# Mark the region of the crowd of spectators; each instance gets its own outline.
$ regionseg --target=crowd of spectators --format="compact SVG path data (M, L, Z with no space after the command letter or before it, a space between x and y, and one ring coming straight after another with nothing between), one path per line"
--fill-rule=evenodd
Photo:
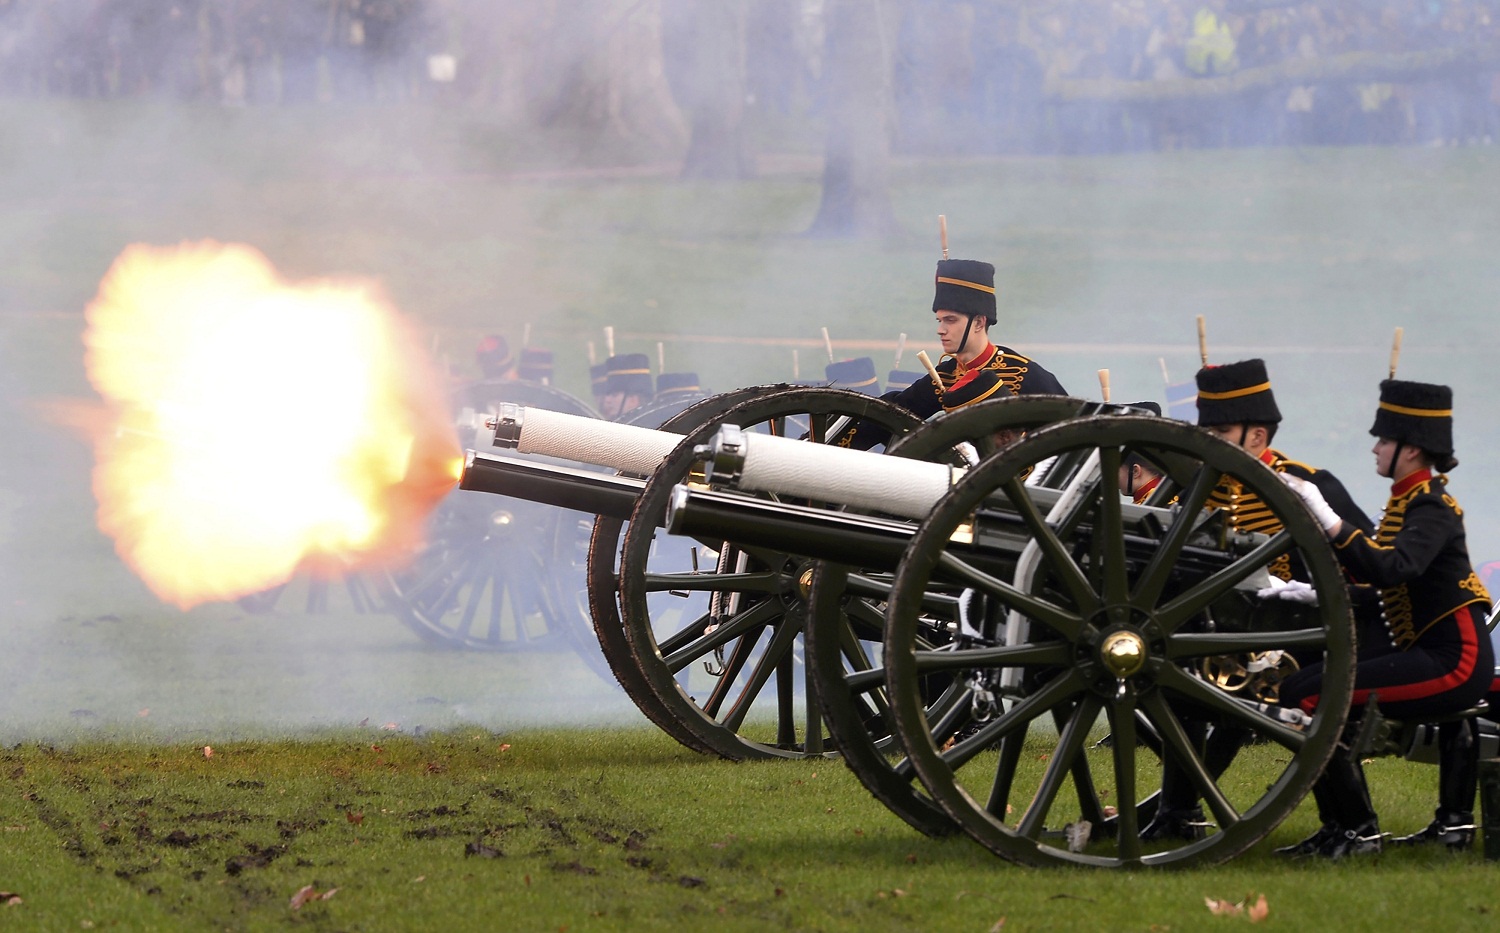
M245 104L293 103L317 100L403 99L420 90L434 24L423 0L0 0L0 93L10 96L143 97Z
M1192 146L1385 143L1484 144L1500 136L1500 0L887 0L871 7L897 14L882 30L892 41L897 148L914 153L1107 152ZM434 94L456 69L469 74L496 69L495 49L462 37L485 34L473 19L489 5L458 0L0 0L0 96L151 97L248 105L328 101L393 101ZM747 95L752 106L784 112L818 106L822 0L743 0L748 10L745 30ZM1213 95L1192 92L1191 83L1249 77L1257 79ZM1313 61L1346 66L1313 80L1295 71ZM1444 69L1422 59L1458 50L1468 58ZM1392 71L1388 61L1404 54L1408 69ZM1387 67L1371 69L1371 55Z
M1381 143L1450 144L1486 143L1500 134L1500 3L1495 0L1117 0L1048 0L1022 3L915 0L907 5L898 31L897 94L903 147L911 150L1095 152L1185 146ZM1312 59L1342 65L1336 77L1300 82L1293 73ZM1190 82L1216 79L1229 84L1238 75L1245 90L1210 96L1195 94ZM1389 61L1403 55L1408 72L1373 71L1371 59ZM1469 53L1467 60L1445 70L1431 60L1456 51ZM1079 82L1095 82L1090 94L1079 97Z

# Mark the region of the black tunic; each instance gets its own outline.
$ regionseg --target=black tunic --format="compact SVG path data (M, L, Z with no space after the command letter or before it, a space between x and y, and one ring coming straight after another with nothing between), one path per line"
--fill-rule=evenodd
M978 358L966 370L979 368L995 370L1002 384L1013 394L1067 395L1064 389L1053 374L1035 361L1007 347L992 345L988 354ZM905 389L884 394L882 398L905 408L924 420L943 410L941 393L934 387L931 376L927 374ZM890 441L890 430L865 420L844 441L846 446L864 450ZM946 357L935 364L945 391L960 378L955 357Z

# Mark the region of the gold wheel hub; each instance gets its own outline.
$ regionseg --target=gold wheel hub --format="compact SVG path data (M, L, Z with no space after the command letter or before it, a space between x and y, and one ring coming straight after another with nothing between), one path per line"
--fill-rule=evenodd
M810 567L803 570L799 576L797 583L800 595L803 600L810 599L810 590L813 577L813 569Z
M1100 645L1100 657L1106 667L1119 679L1126 678L1140 671L1146 661L1146 645L1141 636L1132 631L1121 630L1112 633L1105 637Z

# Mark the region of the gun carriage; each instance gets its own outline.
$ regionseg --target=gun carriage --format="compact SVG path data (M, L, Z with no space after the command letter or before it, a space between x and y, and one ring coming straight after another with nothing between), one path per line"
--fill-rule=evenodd
M811 404L809 396L849 395L805 388L795 402L762 390L676 439L617 436L587 457L619 461L632 475L611 476L472 453L461 485L597 513L588 575L595 627L615 672L649 717L690 746L736 758L840 753L864 783L906 821L928 833L961 829L1006 858L1031 864L1190 864L1226 859L1254 844L1291 812L1323 768L1342 730L1351 690L1353 626L1340 572L1322 535L1293 494L1244 452L1188 425L1065 398L1021 398L982 403L919 427L899 424L886 455L805 443L835 439L855 412ZM1159 753L1183 763L1212 818L1204 837L1143 844L1137 831L1153 811ZM1260 496L1285 528L1272 537L1236 535L1204 503L1226 481ZM1276 708L1275 684L1294 658L1327 657L1326 689L1310 715ZM1267 565L1281 554L1301 563L1324 599L1318 608L1255 598ZM1170 505L1123 505L1116 476L1123 456L1141 454L1171 478ZM1206 722L1259 738L1232 762L1204 761L1194 729ZM526 451L533 420L530 410L499 423L500 441ZM581 453L586 442L554 429L548 451ZM821 409L798 430L789 427L792 407ZM998 448L992 437L1022 430L1025 438ZM856 396L863 411L880 411L878 401Z

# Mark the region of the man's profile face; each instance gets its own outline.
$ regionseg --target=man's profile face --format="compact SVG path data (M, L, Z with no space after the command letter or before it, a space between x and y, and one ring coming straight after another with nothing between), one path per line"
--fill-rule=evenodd
M965 334L971 327L973 321L980 320L949 310L940 310L935 313L938 335L944 353L951 354L956 353L963 340Z

